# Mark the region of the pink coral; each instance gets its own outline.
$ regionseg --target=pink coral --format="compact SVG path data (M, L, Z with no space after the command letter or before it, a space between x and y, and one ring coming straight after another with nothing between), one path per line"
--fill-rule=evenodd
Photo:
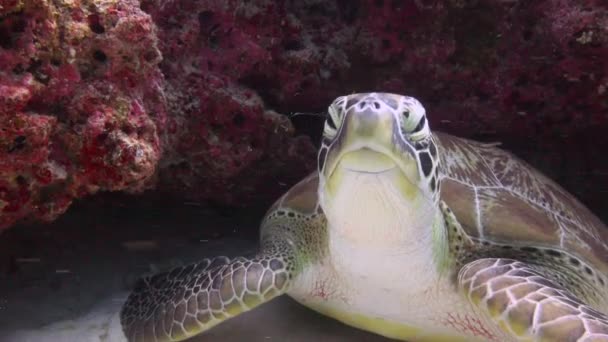
M603 204L608 160L594 158L592 151L607 144L608 104L608 3L602 0L482 1L445 0L287 1L254 1L86 0L63 2L0 0L0 154L0 226L6 227L24 218L53 219L67 208L73 199L104 190L138 192L150 188L185 199L206 200L234 205L267 204L289 185L314 168L314 147L306 136L295 137L297 130L318 137L320 120L296 118L296 129L284 113L295 111L319 113L338 94L375 90L403 93L419 97L426 106L433 128L480 140L499 141L559 181L599 212Z
M162 96L162 90L157 86L163 78L157 67L161 57L156 45L155 27L149 16L140 10L136 1L107 2L101 1L84 1L52 3L45 1L14 2L11 10L6 9L7 3L2 2L3 14L0 23L0 94L0 147L1 158L0 179L0 229L20 220L52 220L68 208L73 199L104 190L140 191L150 186L162 150L155 125L165 121L164 107L148 98Z
M242 92L253 88L266 104L280 111L322 111L331 99L341 94L359 91L380 90L411 94L420 98L426 104L434 128L477 139L501 142L558 180L597 210L605 189L593 185L607 183L604 174L593 169L607 170L606 162L595 160L586 152L608 142L601 132L608 122L607 86L608 54L607 3L601 1L547 0L532 2L435 0L429 1L333 1L307 0L298 2L272 1L247 2L231 1L156 2L144 2L144 7L158 25L164 59L161 66L177 102L171 105L181 126L196 122L202 134L196 136L192 130L177 129L180 142L192 141L198 148L188 144L179 149L183 158L174 160L191 174L187 182L199 180L196 194L202 194L201 198L214 198L204 190L221 190L221 198L238 192L242 188L229 187L240 182L240 177L221 178L222 174L243 175L266 148L254 148L244 154L231 140L241 132L231 119ZM215 157L217 164L194 162L188 155L194 152L204 160L210 159L205 150ZM261 136L254 129L244 140L250 144ZM171 178L173 167L163 172L165 179ZM309 130L318 136L319 127ZM216 116L223 119L213 126ZM252 107L237 105L248 111ZM218 189L210 184L223 184Z
M284 185L293 182L314 168L314 148L308 139L294 138L292 125L286 118L267 109L260 95L264 90L260 88L254 90L248 87L248 79L273 68L275 52L280 50L285 21L280 15L285 12L283 6L273 1L262 1L252 4L235 1L220 2L216 1L176 2L167 1L158 6L152 2L144 2L142 7L150 12L159 28L160 48L165 58L160 66L165 74L167 101L171 114L167 125L168 136L167 150L160 170L161 190L180 194L181 198L202 201L208 200L234 205L249 205L261 200L265 203L272 200L285 190Z

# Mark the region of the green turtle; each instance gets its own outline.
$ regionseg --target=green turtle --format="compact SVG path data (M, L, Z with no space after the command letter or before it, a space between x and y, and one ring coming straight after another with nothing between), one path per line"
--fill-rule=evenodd
M318 157L318 170L293 187L271 207L262 222L259 253L246 257L216 257L140 280L119 313L123 332L129 341L180 341L203 332L224 321L285 294L307 307L347 324L394 339L416 341L608 341L608 231L601 221L570 194L521 160L491 144L484 144L430 131L425 109L415 98L388 93L364 93L338 97L329 107Z

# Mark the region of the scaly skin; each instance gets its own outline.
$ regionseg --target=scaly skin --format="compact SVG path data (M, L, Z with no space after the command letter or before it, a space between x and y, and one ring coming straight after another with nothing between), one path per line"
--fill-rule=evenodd
M561 286L549 280L538 270L525 263L510 259L488 258L474 261L462 268L459 274L459 283L462 290L475 305L481 308L506 332L520 341L608 341L608 316L590 307Z
M255 256L234 258L220 257L205 259L195 264L176 268L170 271L140 280L124 305L121 314L122 327L129 341L181 341L205 331L227 319L254 308L286 292L294 279L306 265L316 260L322 251L320 241L324 219L322 215L314 214L303 214L288 208L280 208L269 213L261 226L261 251Z
M231 259L224 257L205 259L198 263L176 268L171 271L140 280L123 307L121 318L123 329L129 341L182 341L214 326L229 318L251 309L284 293L297 271L298 264L292 248L287 241L278 239L267 244L258 255L250 258L239 257Z
M450 250L455 269L459 269L457 283L460 290L474 306L480 309L482 315L486 315L515 341L608 341L607 295L579 270L586 268L585 262L566 252L551 248L501 244L471 239L465 234L453 213L444 203L440 203L448 229ZM534 250L538 256L526 263L514 259L525 260ZM579 267L570 267L573 263Z

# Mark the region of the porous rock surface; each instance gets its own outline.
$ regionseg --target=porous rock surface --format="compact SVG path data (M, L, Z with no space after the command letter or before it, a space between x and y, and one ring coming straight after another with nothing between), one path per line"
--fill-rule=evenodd
M287 114L294 111L319 112L337 95L360 91L380 90L408 94L420 98L427 108L433 128L480 140L500 141L575 193L596 211L606 208L603 199L608 188L608 158L599 158L608 142L608 3L602 0L477 1L473 0L272 1L70 0L0 0L0 230L23 220L53 220L70 206L73 200L102 191L141 192L148 189L182 199L246 206L252 203L269 201L315 167L314 147L309 137L297 134ZM298 127L305 132L317 132L319 120L310 119Z

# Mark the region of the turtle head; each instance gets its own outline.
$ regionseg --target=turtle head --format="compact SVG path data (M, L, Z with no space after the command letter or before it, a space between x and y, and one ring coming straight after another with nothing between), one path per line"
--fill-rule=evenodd
M437 207L439 182L437 149L434 143L424 108L419 101L411 97L385 93L362 93L339 97L330 105L324 127L322 143L318 155L319 187L319 203L329 218L333 217L351 227L357 223L351 220L359 212L367 212L366 216L374 219L370 223L387 218L401 217L401 221L413 222L425 227L433 217L432 209ZM400 221L396 226L403 226Z
M390 178L403 197L409 201L419 196L435 204L438 197L438 166L437 149L433 141L425 110L419 101L411 97L387 93L362 93L339 97L328 107L328 113L324 126L322 143L318 156L318 170L325 195L331 197L340 186L345 173L374 175Z

